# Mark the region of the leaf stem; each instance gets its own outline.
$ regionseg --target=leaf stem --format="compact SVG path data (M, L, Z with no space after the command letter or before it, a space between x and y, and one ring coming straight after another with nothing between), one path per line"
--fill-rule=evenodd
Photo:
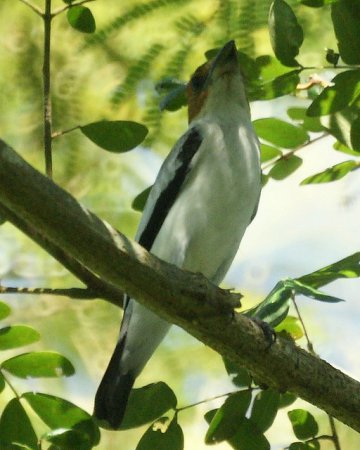
M51 6L51 0L45 0L45 11L42 16L44 21L44 45L43 68L43 104L44 126L43 138L44 140L45 170L48 177L52 179L52 116L51 93L51 80L50 67L51 45L51 25L52 21Z
M83 0L76 3L73 3L63 7L57 9L53 12L52 16L54 17L58 15L75 6L79 6L83 4L95 1L97 0Z
M0 372L4 379L6 384L8 385L11 390L14 394L16 398L20 400L20 395L16 390L5 374L3 370L0 369Z
M43 17L43 13L41 9L37 6L32 4L29 0L19 0L33 10L35 13L42 17Z
M176 414L184 410L197 406L201 404L207 403L214 400L225 397L227 397L233 394L244 391L253 390L253 388L245 388L247 389L233 391L215 396L210 398L201 400L197 402L181 407L175 409Z
M277 163L282 160L286 160L287 159L295 153L300 150L322 139L329 136L329 133L326 132L308 141L307 142L284 154L283 154L274 160L263 166L262 170L265 170L271 167Z
M79 125L76 126L69 129L59 131L55 132L52 133L52 137L53 139L59 137L63 135L71 132L77 129L81 128L81 126Z

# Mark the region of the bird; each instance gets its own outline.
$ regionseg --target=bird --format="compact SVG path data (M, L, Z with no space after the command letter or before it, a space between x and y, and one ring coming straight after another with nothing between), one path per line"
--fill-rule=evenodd
M238 250L242 237L257 212L261 189L261 176L259 142L251 121L250 109L235 42L231 40L220 49L214 58L206 62L196 69L186 87L189 125L186 131L175 144L163 163L148 197L135 238L137 242L154 255L187 271L200 272L212 282L219 285L225 276ZM119 428L123 419L130 393L135 381L156 349L167 333L171 325L129 296L125 296L123 317L118 340L110 361L95 396L94 415L101 425L114 430Z

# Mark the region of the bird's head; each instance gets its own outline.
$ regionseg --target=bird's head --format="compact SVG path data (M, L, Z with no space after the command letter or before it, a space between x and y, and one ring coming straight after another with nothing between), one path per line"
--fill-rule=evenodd
M187 86L188 109L189 123L196 117L198 118L210 111L225 109L231 104L235 103L244 109L249 110L249 105L246 97L243 80L238 60L235 42L231 40L221 49L213 59L198 67L192 76Z

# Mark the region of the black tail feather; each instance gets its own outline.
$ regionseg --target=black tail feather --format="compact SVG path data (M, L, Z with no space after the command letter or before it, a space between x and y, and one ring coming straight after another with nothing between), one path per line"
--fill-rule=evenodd
M107 422L112 429L118 429L124 416L130 392L136 378L130 373L121 374L120 369L120 362L125 339L121 339L118 343L112 356L108 366L95 396L94 415L98 420Z

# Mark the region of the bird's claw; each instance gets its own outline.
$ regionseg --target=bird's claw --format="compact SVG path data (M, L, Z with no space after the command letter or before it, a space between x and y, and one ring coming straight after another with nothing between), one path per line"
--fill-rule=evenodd
M266 322L258 318L254 317L255 318L251 318L253 322L257 324L261 329L263 332L267 345L266 350L270 349L272 345L276 342L276 333L272 327Z

